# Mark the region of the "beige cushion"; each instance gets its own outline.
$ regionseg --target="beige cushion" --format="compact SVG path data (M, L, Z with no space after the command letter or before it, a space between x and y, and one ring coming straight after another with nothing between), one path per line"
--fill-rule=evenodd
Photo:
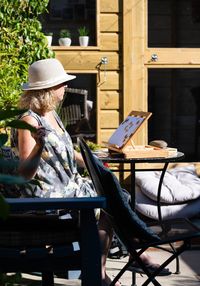
M186 203L181 204L165 205L163 204L161 208L162 218L165 219L189 217L192 217L200 214L200 198L197 199ZM158 218L158 211L156 202L144 195L138 187L136 187L136 210L143 215L149 218L157 220Z
M187 202L190 200L196 199L200 197L200 179L196 173L196 169L194 165L185 166L174 168L167 171L164 177L161 194L161 202L169 204L174 204ZM136 172L136 183L139 187L145 196L149 197L152 200L157 201L157 193L160 176L160 171L149 172L151 171L146 171L144 172Z

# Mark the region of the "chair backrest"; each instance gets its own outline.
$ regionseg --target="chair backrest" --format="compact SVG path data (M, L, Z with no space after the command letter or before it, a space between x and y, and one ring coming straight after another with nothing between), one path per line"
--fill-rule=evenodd
M87 145L83 139L79 139L80 149L87 168L92 180L98 195L102 195L106 197L107 201L107 207L105 211L112 217L113 222L115 230L124 244L130 248L136 241L141 243L150 242L158 242L160 239L137 215L132 209L128 200L125 190L122 189L116 177L109 169L105 167L99 159L94 156Z
M94 209L103 207L106 199L100 198L29 198L5 199L9 206L9 214L6 219L0 218L0 273L23 272L42 272L42 286L54 286L54 273L59 272L65 274L67 279L67 272L73 270L81 270L81 275L82 285L92 286L96 285L101 286L101 250L98 231L94 211ZM3 210L2 202L1 206Z
M87 103L87 99L88 91L84 89L80 89L70 88L66 87L65 90L64 100L59 108L59 114L65 126L66 127L77 124L80 120L85 118L88 119Z

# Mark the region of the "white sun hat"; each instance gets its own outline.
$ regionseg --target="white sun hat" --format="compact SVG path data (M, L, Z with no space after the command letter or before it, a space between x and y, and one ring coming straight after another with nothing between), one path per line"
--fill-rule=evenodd
M22 86L22 90L37 90L49 88L55 86L73 79L77 77L66 73L61 63L57 59L49 58L51 59L47 59L39 60L30 65L28 72L28 82L23 84Z

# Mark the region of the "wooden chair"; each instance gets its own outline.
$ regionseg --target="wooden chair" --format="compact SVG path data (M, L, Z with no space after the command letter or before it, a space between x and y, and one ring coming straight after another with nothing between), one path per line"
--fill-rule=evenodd
M42 286L54 286L54 272L60 272L67 273L67 270L81 270L81 278L83 286L92 286L96 285L101 286L101 254L99 238L96 221L94 213L94 209L103 207L105 203L105 198L98 197L96 198L75 198L53 199L32 198L22 199L5 199L10 207L10 214L7 219L0 221L0 272L42 272ZM77 211L77 219L68 219L59 215L59 210L64 210ZM51 210L49 214L46 213Z
M87 99L88 91L84 89L80 89L70 88L67 87L65 90L65 94L64 99L58 110L59 115L66 129L72 138L72 139L81 136L87 137L91 137L95 136L95 134L90 125L88 108L87 103Z
M94 156L83 139L80 139L80 146L81 152L97 193L101 196L105 196L107 200L107 204L104 210L110 217L113 223L114 230L126 247L132 258L129 261L116 276L110 285L111 286L115 285L116 282L135 260L143 270L147 277L146 281L141 285L146 286L151 282L157 286L162 285L157 281L156 277L160 272L164 268L184 251L190 247L190 243L192 238L200 236L200 230L187 219L173 219L160 222L162 223L156 222L147 226L137 215L131 207L130 202L125 191L121 187L117 179L113 173L101 163L101 161ZM141 254L150 247L163 246L161 245L182 241L181 246L171 253L170 257L163 262L158 269L156 269L154 273L150 273L148 269L140 258ZM134 280L134 285L136 285Z

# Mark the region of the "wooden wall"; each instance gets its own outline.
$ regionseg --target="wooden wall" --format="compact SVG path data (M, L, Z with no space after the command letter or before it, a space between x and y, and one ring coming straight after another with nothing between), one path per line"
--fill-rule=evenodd
M122 93L122 67L121 69L122 61L122 42L121 17L122 13L120 5L122 1L118 0L97 0L97 47L90 46L85 48L76 46L66 47L53 47L57 59L59 59L63 64L66 71L74 73L93 73L97 75L97 84L96 88L97 100L97 140L99 144L103 141L107 141L110 136L117 127L123 118ZM100 64L102 57L107 57L109 63L105 66Z

